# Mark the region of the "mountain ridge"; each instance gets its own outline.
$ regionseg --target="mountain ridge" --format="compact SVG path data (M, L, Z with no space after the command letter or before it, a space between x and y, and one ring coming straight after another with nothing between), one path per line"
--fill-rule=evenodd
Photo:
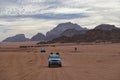
M56 27L51 30L47 32L46 37L44 34L40 33L38 33L35 35L30 39L26 38L24 34L20 34L10 37L9 37L2 41L5 42L17 42L32 41L51 41L55 39L63 36L70 37L77 35L81 35L86 34L86 32L92 31L91 30L84 28L83 28L79 25L75 23L68 22L66 23L61 23L56 26ZM102 24L97 26L92 30L96 30L95 32L97 32L97 30L105 30L105 31L109 30L108 31L116 30L120 29L114 25L106 24ZM98 33L97 35L99 35ZM88 33L87 34L88 36ZM95 33L94 34L95 36ZM51 39L48 39L49 38Z
M60 33L61 35L65 30L70 29L82 30L86 30L86 28L83 28L79 25L75 23L67 22L65 23L61 23L59 24L54 28L46 33L46 38L47 40L51 40L55 38L60 37Z
M110 30L119 29L114 25L106 24L102 24L97 26L93 29L104 30Z
M26 35L22 34L17 34L17 35L10 37L9 37L2 41L3 42L22 42L29 41L29 39L24 36Z
M37 34L33 36L30 40L31 41L44 41L45 39L45 35L41 33L37 33Z

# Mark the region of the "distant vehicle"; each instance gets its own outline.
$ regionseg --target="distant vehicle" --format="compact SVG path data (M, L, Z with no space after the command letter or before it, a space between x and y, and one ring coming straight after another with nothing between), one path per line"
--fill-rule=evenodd
M48 67L51 67L52 65L56 65L60 67L62 67L62 62L60 56L61 55L55 54L50 54L48 60Z
M45 48L41 48L41 52L46 52L46 49Z

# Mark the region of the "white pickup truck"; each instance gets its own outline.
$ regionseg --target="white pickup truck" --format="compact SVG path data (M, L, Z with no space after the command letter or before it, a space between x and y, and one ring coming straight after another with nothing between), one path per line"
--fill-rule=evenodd
M46 52L46 49L45 48L41 48L40 52L41 51L42 52Z
M48 67L51 67L53 65L59 65L57 66L62 67L62 62L59 54L50 54L48 60Z

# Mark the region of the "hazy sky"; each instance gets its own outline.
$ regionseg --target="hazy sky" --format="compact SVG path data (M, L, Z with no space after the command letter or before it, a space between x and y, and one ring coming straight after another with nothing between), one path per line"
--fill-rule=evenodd
M70 21L74 23L77 23L83 27L92 28L93 28L97 25L105 23L113 24L117 26L118 27L120 27L120 0L0 0L0 41L6 38L6 37L11 36L22 33L26 35L26 37L31 37L37 33L40 32L45 34L48 31L55 27L56 27L57 24Z

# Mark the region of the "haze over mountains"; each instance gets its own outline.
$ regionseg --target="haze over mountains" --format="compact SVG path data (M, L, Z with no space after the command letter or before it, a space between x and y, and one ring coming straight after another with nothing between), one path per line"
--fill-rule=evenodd
M58 24L55 28L51 29L53 30L48 31L46 35L44 35L41 33L39 33L34 36L30 39L26 38L24 34L19 34L12 37L7 38L4 40L2 41L5 42L17 42L32 41L46 41L59 42L60 38L62 40L64 40L63 37L65 38L69 37L69 39L76 36L77 35L82 35L78 38L82 39L84 37L85 38L87 34L87 38L89 37L89 39L93 40L90 38L91 37L95 36L99 36L98 32L99 30L102 31L109 31L109 33L112 33L112 30L119 30L119 28L115 27L117 26L106 24L102 24L95 27L94 30L90 30L86 28L82 28L80 25L69 22L65 23ZM66 40L62 42L66 42L69 41L67 42L71 41L69 40L70 41ZM91 33L94 33L94 35L91 35ZM117 31L117 35L119 32L120 31ZM87 39L84 39L84 41L87 40ZM105 35L100 35L103 36ZM83 37L82 38L81 37L82 36ZM75 43L75 40L74 41Z

